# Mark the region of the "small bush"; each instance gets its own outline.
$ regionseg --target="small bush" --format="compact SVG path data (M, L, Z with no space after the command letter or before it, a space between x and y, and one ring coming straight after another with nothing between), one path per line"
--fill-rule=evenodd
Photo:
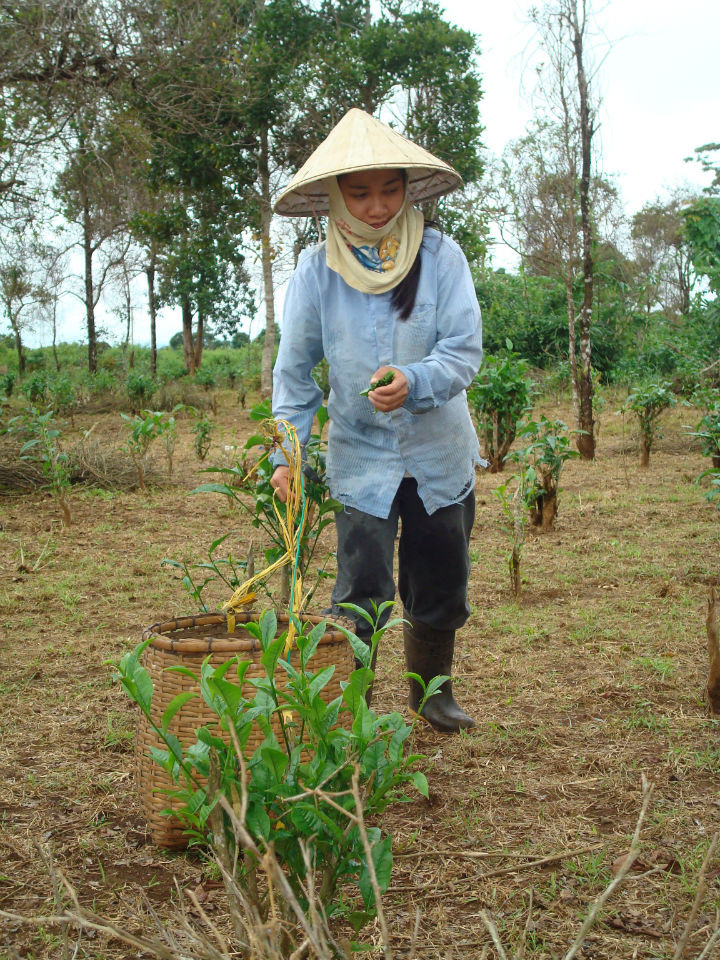
M23 394L31 404L44 404L47 399L47 379L44 373L38 372L33 374L23 382L22 389Z
M157 383L150 375L138 372L132 371L126 377L125 388L133 413L143 408L152 397L157 390Z
M467 395L478 427L483 455L489 460L491 472L500 472L503 468L505 459L515 438L520 420L531 407L532 385L528 375L529 363L513 352L512 343L507 340L505 354L486 358Z
M15 373L9 372L0 376L0 392L4 397L9 398L12 394L15 382Z
M641 455L640 466L649 466L650 452L655 440L662 437L659 425L659 418L664 411L676 404L677 400L668 381L659 383L650 383L640 387L629 395L623 406L623 411L628 410L636 416L640 429Z

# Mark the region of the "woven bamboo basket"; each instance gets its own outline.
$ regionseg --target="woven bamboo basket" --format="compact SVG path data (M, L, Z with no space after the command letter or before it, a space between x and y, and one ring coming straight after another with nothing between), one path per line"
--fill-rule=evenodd
M153 680L152 720L158 727L165 709L176 695L185 691L198 691L198 684L182 673L166 670L171 666L187 666L198 678L203 660L209 655L211 666L217 667L235 656L251 662L243 687L246 697L251 698L256 690L247 680L266 675L261 662L262 650L258 642L242 625L257 618L252 612L237 612L235 631L229 633L226 614L218 613L186 617L154 624L144 632L143 639L151 639L143 655L143 664ZM135 747L136 775L144 814L155 845L170 849L184 849L187 845L181 820L160 812L173 804L162 790L174 786L167 774L150 756L150 747L165 749L144 714L140 714L136 730ZM352 650L344 634L339 629L327 628L309 664L314 673L334 663L335 673L321 694L329 702L341 694L340 681L347 681L354 667ZM187 702L172 720L169 729L185 747L196 740L195 730L217 719L200 695ZM248 749L251 753L262 741L263 737L259 729L251 734ZM278 634L287 629L289 621L287 614L277 614ZM316 625L325 618L303 614L301 619L306 624ZM287 673L278 665L275 679L280 683L286 682ZM299 664L298 650L292 649L289 660L296 668Z

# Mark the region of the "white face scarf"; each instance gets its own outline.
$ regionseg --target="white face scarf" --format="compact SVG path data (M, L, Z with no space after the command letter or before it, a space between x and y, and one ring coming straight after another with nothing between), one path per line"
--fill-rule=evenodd
M340 275L352 288L365 293L383 293L396 287L405 277L414 263L423 238L424 220L422 212L411 206L406 189L404 201L399 211L388 223L377 229L351 215L347 208L336 178L331 176L325 182L329 198L329 214L327 224L326 256L328 266Z

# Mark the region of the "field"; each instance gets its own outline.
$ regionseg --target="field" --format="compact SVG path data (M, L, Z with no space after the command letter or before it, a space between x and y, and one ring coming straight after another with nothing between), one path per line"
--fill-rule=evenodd
M430 796L389 810L382 827L392 833L396 867L385 901L394 957L406 957L419 911L415 956L430 960L500 956L488 925L509 955L546 958L566 956L592 903L605 891L627 852L643 800L643 777L653 789L641 831L642 851L625 883L607 900L579 955L589 958L710 958L720 947L707 945L720 924L720 857L704 860L720 825L720 728L708 716L704 695L708 664L705 618L710 585L719 581L720 515L694 483L708 463L683 427L696 422L695 412L682 407L670 411L647 470L639 466L634 428L615 413L619 400L603 413L596 462L570 461L563 472L556 531L526 539L522 562L523 589L518 602L511 597L506 560L510 542L495 489L503 475L479 475L477 519L472 544L471 618L459 637L455 692L479 725L468 735L444 738L423 727L414 734L430 784ZM74 489L69 499L74 524L63 533L57 506L47 493L3 494L0 501L0 884L0 958L118 958L141 955L99 930L68 933L41 919L54 913L51 863L76 889L80 904L128 930L153 932L149 907L170 924L186 888L196 891L214 923L224 927L223 901L198 853L170 854L154 848L146 835L132 774L133 713L107 665L136 643L148 623L191 611L187 596L161 559L203 559L210 542L230 529L233 552L243 556L255 531L218 497L185 494L204 479L191 448L191 423L182 420L174 477L164 481L160 454L150 493ZM401 638L395 633L379 653L375 706L377 710L403 709ZM218 395L218 430L207 462L231 455L223 446L242 442L256 427L228 390ZM94 436L117 446L122 427L117 413L76 418L75 431L93 426ZM538 411L570 420L567 404L547 398ZM365 941L380 943L378 928L367 928Z

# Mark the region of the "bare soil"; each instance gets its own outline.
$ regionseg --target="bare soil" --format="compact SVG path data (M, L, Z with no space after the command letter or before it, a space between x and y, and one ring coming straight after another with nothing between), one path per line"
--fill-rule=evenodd
M495 489L506 476L479 474L470 599L473 613L458 640L456 694L479 723L468 735L446 737L419 728L415 746L424 754L431 795L389 810L382 827L393 835L396 868L385 902L396 957L404 956L420 908L417 958L498 957L483 917L490 914L507 953L541 958L565 956L591 904L607 887L628 847L641 804L643 775L655 788L642 833L643 851L629 878L606 904L579 955L590 958L671 958L690 918L684 957L699 958L720 920L720 859L706 864L704 887L691 919L701 865L720 824L720 730L707 711L704 693L708 664L705 618L710 585L718 583L720 516L694 481L709 465L685 430L694 412L670 412L647 468L641 468L634 428L610 410L603 417L596 462L570 461L563 472L555 531L528 537L522 556L522 595L512 598L506 559L511 544ZM192 422L182 421L174 475L142 494L75 489L70 496L73 526L63 532L58 507L47 493L24 491L0 497L0 909L18 917L0 921L0 959L65 957L59 930L21 920L53 913L53 892L46 861L50 857L78 891L80 902L134 931L148 923L143 897L167 918L185 889L203 884L208 875L198 852L171 854L154 848L148 837L133 780L133 712L107 665L137 643L145 625L193 610L179 582L160 564L163 558L204 560L209 542L231 530L231 551L242 556L258 533L219 497L186 494L206 478L192 451ZM378 711L404 708L402 641L395 633L380 652L374 705ZM233 456L223 447L241 443L256 427L229 392L220 394L216 432L208 463ZM93 436L117 448L123 430L117 413L76 418L75 431L94 425ZM84 935L76 957L118 958L138 955L101 934ZM566 404L546 401L538 411L571 420ZM215 921L223 925L220 892L205 901ZM165 465L157 452L154 477L162 478ZM379 943L379 930L369 928L364 939Z

